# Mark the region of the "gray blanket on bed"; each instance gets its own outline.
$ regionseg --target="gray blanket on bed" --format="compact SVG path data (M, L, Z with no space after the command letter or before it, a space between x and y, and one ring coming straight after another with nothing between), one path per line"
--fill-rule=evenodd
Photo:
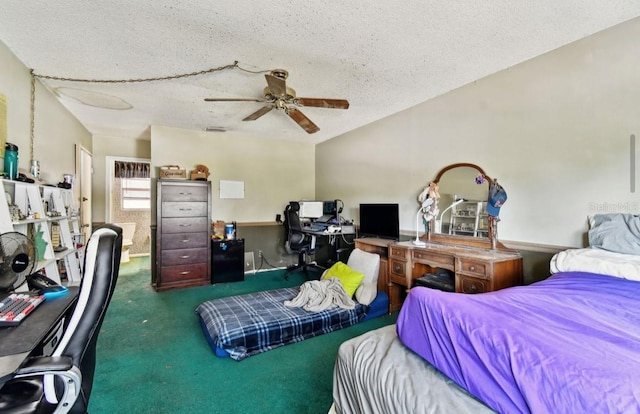
M626 214L598 214L593 217L593 221L588 234L590 247L598 248L614 252L635 255L640 255L640 215Z
M486 414L494 412L465 391L426 361L403 345L397 337L395 325L389 325L344 342L339 349L334 369L333 386L333 397L335 412L339 414L395 414L399 413L428 414L453 413L460 414Z

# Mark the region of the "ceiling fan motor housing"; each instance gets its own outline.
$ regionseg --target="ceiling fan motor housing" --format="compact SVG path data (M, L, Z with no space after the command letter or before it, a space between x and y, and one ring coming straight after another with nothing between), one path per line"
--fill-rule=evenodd
M270 89L268 86L263 89L263 94L266 100L271 101L275 101L276 99L280 99L285 101L287 103L294 103L292 102L296 97L296 92L293 88L287 87L286 88L286 96L283 98L279 98L272 94Z
M285 80L288 78L288 71L287 71L283 69L275 69L271 71L271 75L282 79Z

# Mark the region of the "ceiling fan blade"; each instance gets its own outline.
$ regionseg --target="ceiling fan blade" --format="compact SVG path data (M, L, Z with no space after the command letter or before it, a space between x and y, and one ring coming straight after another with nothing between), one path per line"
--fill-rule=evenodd
M263 107L257 111L248 116L243 119L243 121L252 121L257 119L269 112L275 107L272 105L268 105Z
M240 101L261 102L265 102L267 101L263 98L206 98L203 100L207 102L211 102Z
M340 109L349 109L349 101L342 99L334 99L312 98L297 98L295 103L302 106L311 107L333 108Z
M287 115L302 127L307 133L312 134L319 131L319 127L316 125L300 111L294 108L289 108L287 111Z
M286 83L284 79L274 76L270 74L264 74L270 91L273 96L281 98L286 98L287 92Z

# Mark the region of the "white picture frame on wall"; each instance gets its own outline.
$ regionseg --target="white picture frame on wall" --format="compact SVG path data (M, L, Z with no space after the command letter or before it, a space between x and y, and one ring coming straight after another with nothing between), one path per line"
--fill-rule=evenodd
M245 185L244 181L220 180L220 199L244 199Z

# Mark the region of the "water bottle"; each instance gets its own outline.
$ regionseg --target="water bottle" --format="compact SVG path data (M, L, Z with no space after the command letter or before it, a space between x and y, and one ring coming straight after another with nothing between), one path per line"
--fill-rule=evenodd
M18 146L14 144L7 142L5 147L4 166L4 171L8 179L15 180L17 176L18 172Z

